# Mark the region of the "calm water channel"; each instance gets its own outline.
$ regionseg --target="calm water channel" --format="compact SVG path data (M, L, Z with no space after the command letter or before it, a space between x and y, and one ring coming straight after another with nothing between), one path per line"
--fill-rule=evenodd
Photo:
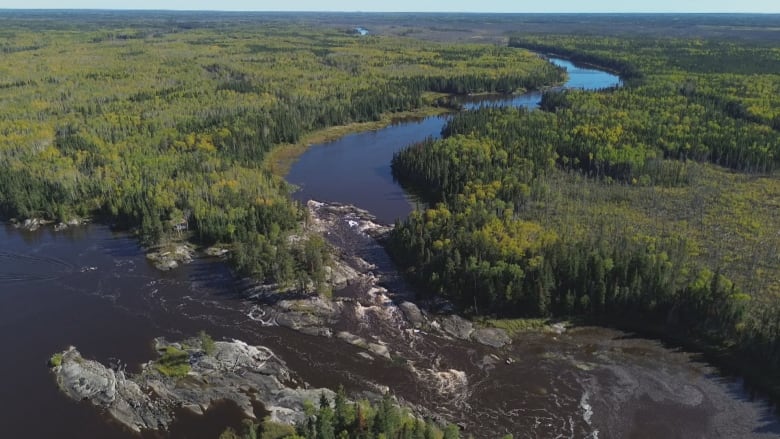
M600 328L580 328L560 335L531 333L502 351L475 344L431 335L418 336L412 344L397 335L394 325L367 325L361 321L341 329L383 341L409 361L405 368L394 362L371 361L359 356L359 349L336 339L303 335L284 328L264 326L252 318L259 306L242 297L243 285L219 260L201 259L170 273L159 273L147 261L134 238L96 225L56 232L49 228L29 233L0 225L0 343L6 356L0 362L0 438L136 438L87 403L74 403L59 393L46 364L50 354L73 344L87 357L106 363L119 361L132 371L153 357L153 337L181 338L205 330L217 338L236 338L272 348L300 378L317 387L343 385L352 392L387 386L407 401L465 421L469 432L479 438L514 432L515 438L534 437L655 438L780 437L780 424L770 408L761 400L752 400L739 383L726 379L688 353L670 350L659 343ZM447 118L429 118L419 121L405 121L382 130L348 136L338 141L311 148L291 170L290 180L304 188L295 196L352 203L374 212L387 222L409 213L411 203L389 175L391 153L409 143L438 134ZM168 436L175 438L216 438L223 428L241 422L235 410L226 404L203 417L183 414ZM384 252L370 240L357 234L347 242L354 252L377 264L377 274L393 274ZM578 86L600 88L616 84L614 75L572 68L569 73ZM532 94L513 98L513 104L536 105ZM145 437L162 437L148 432Z
M387 128L348 135L332 142L310 148L292 167L286 178L291 183L300 187L294 197L304 202L310 199L348 203L368 210L383 222L392 224L396 218L406 217L412 211L414 202L393 179L390 169L390 163L394 153L412 143L421 141L428 137L438 137L450 117L446 115L408 120L399 120ZM567 69L569 77L565 87L592 90L608 88L621 84L620 78L604 71L577 67L567 60L551 59L553 63ZM536 108L541 100L541 92L530 92L521 95L495 98L476 97L459 99L466 109L472 109L484 106L510 106Z

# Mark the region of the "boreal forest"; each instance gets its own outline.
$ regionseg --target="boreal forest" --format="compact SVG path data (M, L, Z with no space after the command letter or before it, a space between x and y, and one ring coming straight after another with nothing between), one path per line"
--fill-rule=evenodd
M690 35L616 35L599 28L565 34L535 27L532 16L525 32L505 17L488 23L509 31L498 36L469 35L468 42L419 37L461 32L459 19L442 20L426 32L389 24L383 33L362 35L351 26L318 26L302 21L267 18L210 20L197 15L145 15L128 22L96 13L87 21L63 16L1 17L0 38L0 219L22 224L29 219L55 223L87 218L134 234L146 250L184 241L229 249L229 265L238 274L281 291L321 289L334 252L326 238L307 229L309 210L291 197L295 189L282 178L279 162L292 158L328 128L358 129L389 124L394 117L452 114L440 136L410 145L393 156L392 175L417 200L418 208L380 240L419 298L445 298L453 310L485 326L505 327L529 319L611 327L665 340L704 354L713 362L780 400L780 47L770 39L731 39ZM306 408L305 421L294 426L266 422L226 431L222 438L458 438L458 426L422 421L389 397L349 402L343 391ZM622 86L598 91L563 89L567 71L546 61L549 55L620 74ZM541 108L460 108L455 95L511 95L542 89Z
M445 94L487 92L510 93L562 81L563 73L528 51L496 46L439 44L398 37L356 36L351 29L329 29L269 21L242 25L226 21L197 24L160 19L136 20L124 29L119 22L104 26L94 20L82 22L74 15L75 21L42 20L31 27L29 21L7 20L0 33L3 63L0 67L0 217L64 221L90 215L120 227L135 229L145 245L154 246L176 236L171 227L186 220L194 241L205 245L220 243L233 247L232 262L242 273L283 285L321 278L327 251L321 239L298 241L288 239L299 227L306 212L288 196L291 188L263 164L268 152L277 145L297 143L303 134L330 126L379 120L383 114L433 111Z
M623 38L521 35L511 38L508 45L561 56L620 72L625 86L599 92L549 90L544 94L539 111L487 108L458 114L444 129L443 138L413 145L394 156L393 175L430 204L396 226L388 245L398 262L423 290L449 297L471 314L504 317L547 317L572 318L656 334L703 349L772 389L776 396L780 390L780 309L777 304L780 293L780 179L780 50L775 46L695 39Z

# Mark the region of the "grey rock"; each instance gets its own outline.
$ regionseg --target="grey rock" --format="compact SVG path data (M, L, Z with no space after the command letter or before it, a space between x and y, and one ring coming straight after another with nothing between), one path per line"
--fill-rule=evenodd
M45 221L41 219L35 218L28 218L30 219L25 219L23 223L22 224L22 228L23 228L29 231L34 231L38 230L41 226L45 224Z
M116 372L95 361L83 359L80 354L74 347L62 353L62 364L54 369L60 389L69 397L78 401L87 400L97 406L107 410L111 415L134 431L139 432L143 429L157 428L158 425L167 425L172 419L168 410L154 404L147 394L143 392L138 384L126 378L123 372Z
M363 338L345 331L343 331L336 334L336 337L353 345L359 347L363 349L369 349L369 343Z
M390 351L389 351L388 347L382 344L373 343L369 343L368 348L369 351L377 355L385 358L389 360L391 359Z
M388 347L383 344L369 342L363 338L345 331L343 331L336 334L336 337L353 345L366 350L376 355L388 359L392 359Z
M151 252L146 255L147 259L153 262L156 268L162 271L168 271L176 268L181 264L186 264L192 262L194 253L194 250L189 245L183 244L177 246L170 250Z
M341 312L342 304L317 296L293 300L281 300L266 309L267 319L271 320L280 326L286 327L309 335L332 336L332 332L329 327L333 324Z
M360 273L343 261L337 260L332 264L334 265L325 267L325 274L328 283L335 288L341 288L346 286L353 281L360 277Z
M559 322L560 323L555 323L551 325L550 326L550 330L555 333L560 335L567 331L566 325L565 323Z
M203 252L207 255L213 257L221 257L227 255L229 252L229 250L225 248L217 246L213 246L208 248Z
M399 307L407 321L415 328L420 328L424 326L426 322L425 318L422 313L418 306L413 303L409 302L404 302L399 305Z
M53 369L58 385L65 394L77 401L86 400L105 410L121 423L138 432L147 429L166 428L173 420L173 412L176 407L184 407L196 413L204 413L215 401L230 400L236 403L248 417L253 417L253 399L261 402L271 414L274 421L292 424L304 419L303 407L306 401L316 402L322 393L333 399L334 393L327 389L292 388L285 384L293 382L289 369L271 350L262 346L254 346L235 340L230 342L218 341L211 356L195 349L189 349L191 370L185 377L176 379L162 375L151 362L146 364L138 375L127 378L123 372L110 369L93 360L84 359L74 347L64 351L61 364ZM155 343L160 350L173 345L159 338ZM182 346L198 346L198 340L190 340Z
M473 340L481 344L497 348L500 348L511 343L511 339L504 330L497 328L482 328L474 331L471 336Z
M469 321L456 315L451 315L442 319L441 326L443 331L456 338L464 340L468 340L473 331L473 324Z

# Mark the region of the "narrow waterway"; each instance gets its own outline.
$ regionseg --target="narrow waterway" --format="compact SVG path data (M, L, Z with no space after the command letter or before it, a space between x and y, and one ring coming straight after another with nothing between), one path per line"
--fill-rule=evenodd
M303 203L310 199L352 204L367 210L383 222L391 224L398 218L405 218L414 207L414 200L394 181L390 169L390 163L394 153L410 144L432 137L437 138L451 116L445 115L414 119L402 119L387 127L377 130L347 135L337 140L309 148L290 169L286 179L300 189L293 195ZM620 78L614 74L594 69L578 67L568 61L552 58L551 62L568 70L568 79L564 87L591 90L598 90L617 86L621 84ZM473 109L483 106L509 106L535 108L539 105L542 94L538 90L513 96L485 96L463 97L457 99L466 109Z
M135 370L155 355L151 345L154 337L183 338L204 330L217 339L234 338L269 347L286 362L297 378L317 387L336 387L342 383L352 395L388 388L407 403L464 423L468 434L488 439L512 432L515 438L553 437L644 438L780 437L779 421L765 401L751 399L738 381L723 378L693 355L664 347L661 343L602 328L581 328L560 334L529 334L501 349L413 330L395 310L351 304L333 331L346 331L387 346L393 360L367 357L363 350L335 338L311 336L259 321L263 306L245 298L245 285L218 259L199 258L175 271L160 274L146 259L135 238L94 224L58 232L45 228L31 233L0 225L0 341L6 356L0 363L0 437L61 438L137 438L88 403L74 403L59 392L46 363L51 354L74 344L85 357ZM389 162L393 152L411 142L439 133L446 118L428 118L421 121L405 121L378 131L347 136L336 142L311 148L292 169L290 179L301 186L300 199L317 198L358 204L388 222L409 213L412 204L390 177ZM404 289L383 249L344 220L343 228L332 233L346 252L365 259L390 291ZM184 412L167 436L175 438L216 438L223 428L241 422L236 410L224 404L202 418ZM616 77L585 70L591 89L614 85ZM593 83L603 75L611 77L611 83ZM531 95L513 97L532 105ZM165 437L147 431L145 438Z

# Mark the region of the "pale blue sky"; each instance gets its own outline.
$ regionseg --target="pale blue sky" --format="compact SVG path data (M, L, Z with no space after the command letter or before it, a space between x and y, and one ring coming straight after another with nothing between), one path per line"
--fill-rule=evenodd
M666 0L644 1L609 0L427 0L358 1L354 0L196 0L0 0L0 8L131 9L215 10L252 11L410 11L485 12L691 12L743 12L780 13L780 0Z

